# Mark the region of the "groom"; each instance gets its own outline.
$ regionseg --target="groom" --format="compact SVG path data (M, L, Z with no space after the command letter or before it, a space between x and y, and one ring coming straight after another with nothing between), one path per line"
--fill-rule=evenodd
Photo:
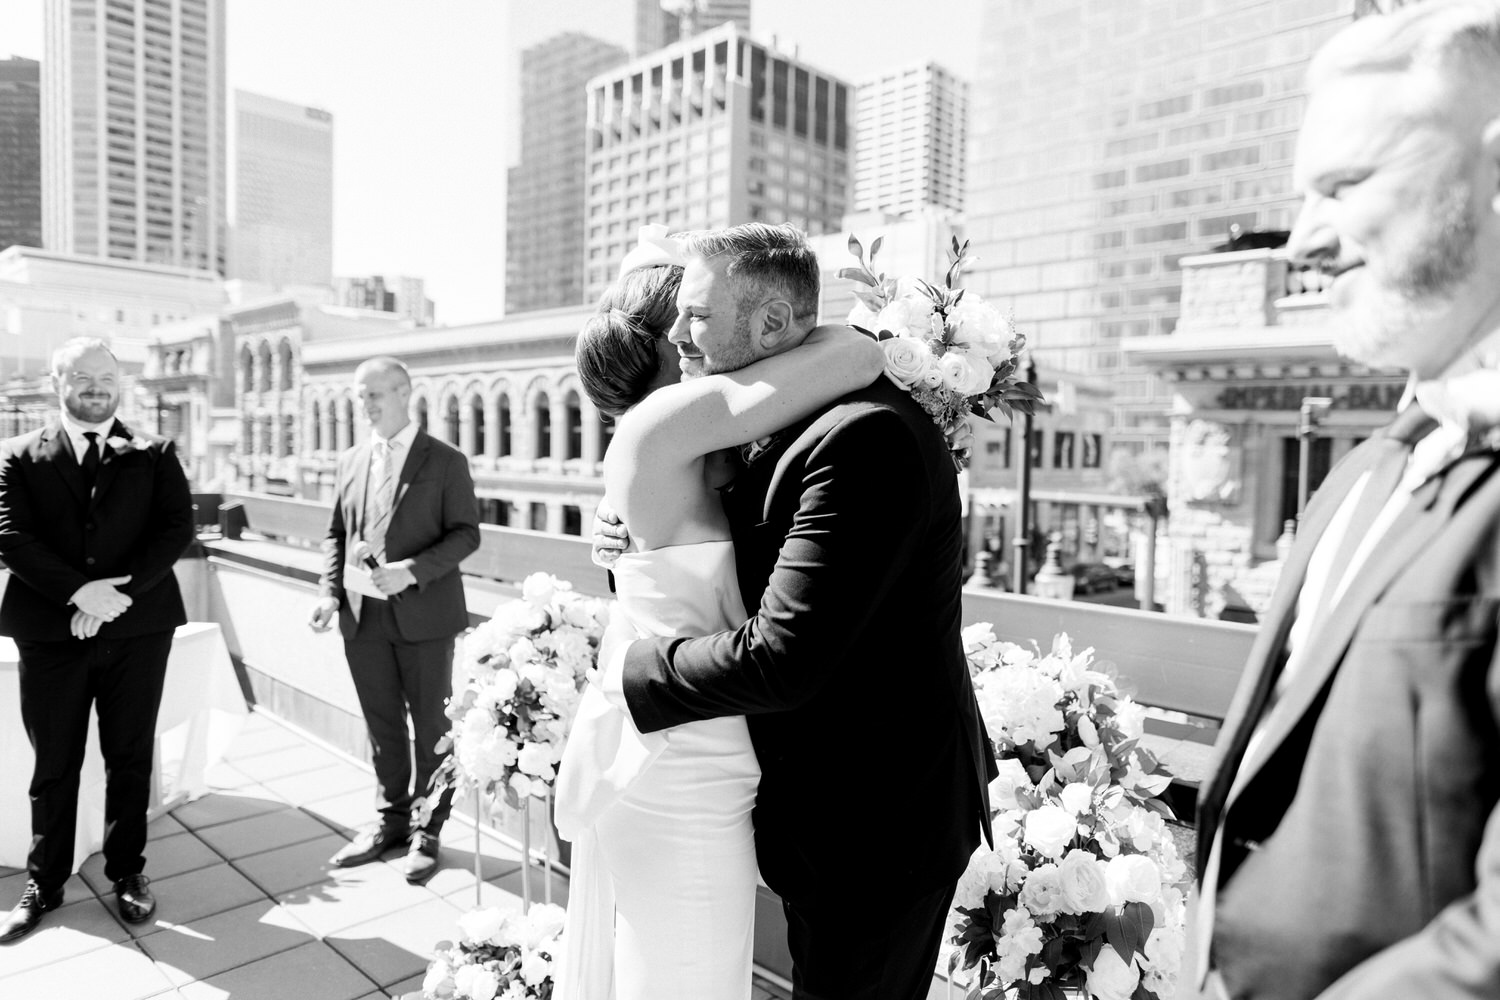
M696 639L649 638L603 649L604 688L644 732L715 717L745 715L763 774L753 817L760 872L784 902L797 999L918 1000L927 996L955 884L988 824L987 782L994 774L987 735L978 715L960 639L962 534L957 483L943 434L904 391L884 378L751 449L748 465L723 493L744 595L759 597L740 629ZM750 224L689 237L673 341L685 379L735 369L798 345L816 324L820 278L815 256L798 230Z
M1356 1000L1413 997L1446 1000L1500 995L1500 412L1500 2L1428 0L1394 14L1357 20L1316 55L1293 174L1306 199L1287 248L1293 258L1330 274L1328 322L1339 352L1369 367L1410 371L1408 397L1396 419L1333 470L1307 510L1218 745L1222 761L1200 796L1198 833L1202 894L1197 929L1224 994L1237 1000Z

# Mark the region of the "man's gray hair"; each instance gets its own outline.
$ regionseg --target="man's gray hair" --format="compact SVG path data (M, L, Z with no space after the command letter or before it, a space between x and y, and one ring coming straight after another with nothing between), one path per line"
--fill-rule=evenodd
M50 371L52 375L59 377L63 376L65 366L85 354L96 351L107 354L118 367L118 359L114 354L107 341L96 337L75 337L64 342L55 349L50 358Z
M365 360L358 365L355 372L356 378L363 372L379 372L397 376L395 384L400 385L411 386L411 380L408 368L401 360L392 356L376 356Z
M1388 14L1363 18L1333 37L1312 59L1308 72L1309 82L1314 86L1332 77L1363 73L1403 73L1417 71L1461 74L1465 82L1488 83L1487 94L1465 93L1465 99L1497 101L1500 90L1500 0L1424 0ZM1500 116L1500 105L1492 111Z
M723 229L681 234L687 255L709 260L728 259L724 271L735 294L737 307L742 314L768 293L789 301L795 318L815 322L819 309L821 277L817 258L801 231L789 225L770 225L763 223L750 223Z

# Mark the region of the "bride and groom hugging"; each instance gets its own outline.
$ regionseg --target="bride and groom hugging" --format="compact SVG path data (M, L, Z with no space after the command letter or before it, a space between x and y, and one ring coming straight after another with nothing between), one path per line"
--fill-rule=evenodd
M606 495L628 530L630 547L613 564L618 601L561 766L556 822L574 848L567 941L554 996L562 1000L748 999L757 872L784 902L797 998L921 998L927 995L957 878L989 825L987 786L995 771L960 642L962 532L957 481L945 436L907 393L883 377L884 353L871 339L845 327L815 327L821 277L815 255L794 228L752 224L673 239L647 231L578 337L577 364L586 392L617 424L604 464Z

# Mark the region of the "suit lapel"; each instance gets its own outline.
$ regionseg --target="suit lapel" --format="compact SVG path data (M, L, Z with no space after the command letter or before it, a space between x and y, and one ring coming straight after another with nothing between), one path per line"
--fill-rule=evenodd
M398 474L396 490L392 503L391 519L393 519L412 481L429 454L429 437L419 430L413 440L408 453Z
M371 454L371 444L367 441L356 448L351 459L353 466L351 470L351 486L348 498L349 513L347 519L355 530L350 534L363 538L365 526L364 522L366 503L366 494Z
M1301 721L1340 666L1359 622L1403 570L1410 567L1448 524L1454 512L1475 481L1493 468L1494 455L1476 455L1449 466L1444 473L1419 487L1382 536L1382 542L1352 577L1346 590L1324 620L1308 636L1308 656L1267 719L1262 747L1248 764L1239 787L1244 788Z
M51 466L66 485L73 493L80 504L86 505L89 501L88 493L79 461L73 450L70 439L58 420L53 420L45 429L38 442L38 457L42 462Z
M101 432L98 442L100 457L100 464L90 503L91 507L96 505L112 483L118 471L122 457L107 444L108 439L115 437L123 438L127 441L133 440L133 436L127 427L116 419L108 428Z

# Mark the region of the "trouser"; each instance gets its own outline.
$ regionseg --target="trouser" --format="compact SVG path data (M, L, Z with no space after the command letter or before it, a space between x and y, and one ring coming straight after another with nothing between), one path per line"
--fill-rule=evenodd
M925 1000L931 987L940 946L956 885L950 885L908 904L866 901L857 906L839 898L807 904L783 903L788 922L788 944L793 963L794 1000Z
M90 706L97 711L100 748L106 768L104 874L112 882L143 871L157 717L173 635L171 630L138 636L45 642L18 640L21 716L36 757L29 793L33 835L27 864L30 877L47 892L60 888L72 872L80 778L87 740Z
M435 748L451 726L444 710L452 691L452 667L455 637L413 642L402 640L388 601L366 598L362 603L355 637L345 641L345 652L370 739L377 784L377 805L385 828L405 830L409 827L414 797L428 794L430 780L445 756ZM453 791L450 787L437 802L425 830L436 835L449 815Z

